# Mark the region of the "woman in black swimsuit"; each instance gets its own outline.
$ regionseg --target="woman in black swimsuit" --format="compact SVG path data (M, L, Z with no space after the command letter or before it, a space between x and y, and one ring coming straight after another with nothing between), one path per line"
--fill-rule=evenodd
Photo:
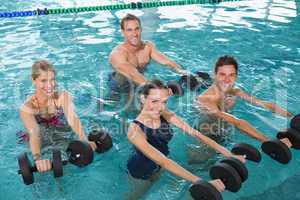
M169 90L160 80L154 80L144 85L141 96L142 109L139 115L130 125L127 136L129 140L135 147L134 152L128 161L127 166L130 179L139 184L134 186L135 191L130 194L129 195L128 199L137 199L143 195L147 190L153 181L156 180L162 168L163 168L180 177L195 184L200 178L181 167L175 162L167 157L169 153L168 143L172 137L172 130L170 124L174 125L190 135L200 140L222 154L227 157L236 157L245 163L245 158L242 156L235 156L228 150L211 139L205 136L191 127L177 116L167 110L166 105L169 95ZM211 183L220 191L224 191L224 184L219 180L212 180Z

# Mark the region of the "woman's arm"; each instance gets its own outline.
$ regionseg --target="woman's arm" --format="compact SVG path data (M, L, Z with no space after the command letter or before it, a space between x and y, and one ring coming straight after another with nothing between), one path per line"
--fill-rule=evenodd
M61 105L63 109L65 115L68 122L68 123L74 132L78 135L80 140L83 141L87 141L84 131L79 118L78 117L75 111L75 107L73 103L72 96L67 92L65 91L61 93L59 97L59 105ZM89 142L89 143L94 150L96 149L96 144L93 142Z
M63 109L65 117L66 117L68 123L74 132L78 135L80 140L85 140L86 138L83 128L79 119L75 111L75 106L74 106L72 97L68 92L64 91L60 94L59 99L59 105L61 105Z
M128 136L129 141L147 157L157 164L163 168L180 177L193 183L196 183L200 178L194 175L182 167L172 160L168 158L163 154L146 141L146 137L144 133L138 126L133 123L132 123L129 128L127 136Z
M40 133L39 125L38 125L34 116L33 111L28 105L24 104L20 109L20 116L23 123L29 135L29 140L30 148L32 152L33 158L35 162L37 168L39 172L43 172L47 171L51 169L51 163L49 159L44 160L42 159L41 154Z

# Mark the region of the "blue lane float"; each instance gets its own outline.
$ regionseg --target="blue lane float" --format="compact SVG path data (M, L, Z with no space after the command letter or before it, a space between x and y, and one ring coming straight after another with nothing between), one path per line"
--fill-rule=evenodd
M9 18L20 17L35 16L39 16L53 14L65 14L85 12L91 12L107 10L111 10L132 9L140 9L157 7L168 6L178 6L182 5L201 4L215 4L225 2L230 2L243 1L241 0L179 0L175 1L169 1L141 2L133 2L126 4L103 5L99 6L82 7L62 8L44 8L42 9L38 8L34 10L26 11L0 12L0 18Z

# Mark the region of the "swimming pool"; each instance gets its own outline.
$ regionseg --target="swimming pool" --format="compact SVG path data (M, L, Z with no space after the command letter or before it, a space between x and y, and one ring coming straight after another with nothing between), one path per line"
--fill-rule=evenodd
M123 40L119 30L119 20L128 10L107 12L94 12L64 15L53 15L36 17L0 19L0 77L1 81L0 110L0 186L0 199L72 199L76 200L87 199L122 199L121 195L127 188L126 162L131 151L131 146L128 142L124 133L120 133L118 125L122 114L119 109L112 106L100 113L95 98L102 98L107 89L106 82L111 69L108 63L108 56L113 47ZM154 41L159 49L184 67L192 71L201 70L212 73L212 66L219 55L231 54L237 57L240 63L238 85L250 93L264 99L271 99L294 113L299 113L298 105L300 93L296 88L299 84L300 64L300 22L299 17L300 1L265 0L261 1L256 0L214 5L199 5L156 8L130 11L141 17L143 25L143 39ZM66 166L64 177L55 180L50 173L35 176L36 183L26 187L17 173L17 154L27 150L27 145L17 143L15 132L23 128L17 110L21 104L33 91L30 79L30 68L33 62L40 58L46 58L53 62L57 69L60 87L65 88L73 94L78 113L86 131L100 123L105 127L110 129L114 140L114 148L105 154L96 156L94 163L82 170L72 166ZM300 183L299 172L299 152L293 150L293 160L287 165L281 165L264 156L262 162L258 165L248 163L250 177L237 194L227 192L223 194L224 199L236 200L275 199L285 200L292 199L300 199L300 195L296 185ZM233 112L239 117L249 120L258 128L269 136L274 135L275 130L286 127L287 120L240 101ZM165 172L159 181L153 186L144 199L183 199L189 184ZM41 0L37 5L34 1L23 2L14 0L0 4L0 11L24 10L39 7L63 7L93 5L83 1L54 1L50 3ZM169 104L170 109L175 108L176 113L192 124L195 117L192 100L200 92L191 92L180 98L171 98ZM171 157L189 169L186 159L187 138L175 128L175 136L170 145ZM169 80L177 78L176 74L152 62L146 75L149 78L158 78ZM233 140L246 141L257 146L258 142L241 135L234 134ZM197 169L197 174L207 178L207 171ZM115 3L118 1L107 1L103 3Z

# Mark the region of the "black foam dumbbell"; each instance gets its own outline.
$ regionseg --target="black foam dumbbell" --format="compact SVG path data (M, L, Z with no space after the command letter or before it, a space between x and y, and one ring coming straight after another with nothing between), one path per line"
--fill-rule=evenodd
M191 75L185 75L181 76L180 80L179 81L180 85L185 86L186 86L191 90L192 90L196 89L199 85L200 84L197 78L196 77L196 76L189 74Z
M277 137L279 139L281 139L288 138L289 140L292 144L291 148L298 149L300 149L300 132L292 128L288 128L288 129L278 132Z
M68 160L62 160L61 155L61 151L58 149L54 149L52 153L52 169L54 177L57 178L63 176L63 165L65 165L69 163L69 162L79 167L83 167L89 164L93 161L93 151L89 144L79 141L72 141L67 148ZM18 173L22 175L23 180L24 184L29 185L33 183L34 183L34 177L33 173L37 171L37 167L34 165L32 166L30 161L27 155L27 153L23 153L18 156L18 162L19 168Z
M300 149L300 114L297 115L291 119L290 126L291 127L287 129L282 131L278 132L277 137L279 139L288 138L289 140L292 144L291 148L298 149Z
M210 172L209 172L212 179L220 179L223 183L225 185L225 189L230 191L233 192L237 192L241 187L241 179L237 171L232 167L226 163L218 163L211 167ZM223 199L221 194L213 185L208 182L202 180L192 185L189 190L193 199L198 200L221 200Z
M291 151L290 150L288 146L278 139L273 139L262 143L261 147L264 153L268 155L268 156L282 164L285 164L289 163L292 157Z
M231 152L236 155L244 155L247 160L258 163L261 161L261 155L259 151L253 146L245 143L238 143L240 144L235 144L232 149ZM237 171L241 178L242 182L244 182L247 180L248 176L248 171L244 163L235 158L226 158L220 161L228 164L232 166Z
M249 160L258 163L261 161L261 154L258 150L258 149L251 145L246 143L237 143L239 144L235 144L232 149L231 152L236 155L245 155L247 160Z
M103 153L107 151L112 148L113 145L111 136L105 131L103 130L93 130L89 133L88 138L88 140L96 143L97 147L95 151L98 153Z
M233 192L237 192L241 187L242 182L241 178L239 174L235 169L235 168L228 164L224 162L218 162L210 168L210 172L209 173L211 178L214 179L219 179L224 183L226 191L227 190Z
M290 141L292 145L291 148L298 149L300 149L300 114L299 114L294 117L291 120L290 124L290 128L287 129L282 131L279 131L277 135L277 139L274 139L263 143L262 146L262 150L273 159L283 164L288 164L292 157L292 155L289 147L280 140L286 138Z
M213 81L209 74L205 72L199 71L195 73L199 79L198 80L201 84L201 88L203 89L207 89L208 87L212 85Z
M294 129L295 130L300 133L300 114L298 114L292 118L290 124L290 128Z
M184 91L181 85L181 84L176 81L168 81L167 83L167 87L172 90L173 95L179 96L183 96L184 95Z
M248 177L248 170L242 162L237 159L232 157L233 158L229 158L223 159L219 162L210 168L210 177L213 179L219 179L225 184L225 189L232 192L236 192L240 189L242 184ZM198 200L222 200L222 196L220 192L212 185L208 182L204 181L201 181L192 185L189 190L193 199ZM232 149L232 153L239 155L246 155L246 159L250 160L254 162L260 162L261 158L260 152L254 147L248 144L244 143L240 143L235 145Z
M179 80L180 81L168 81L167 85L172 91L173 95L182 96L184 93L184 89L182 88L186 87L190 89L190 90L194 90L200 86L205 89L211 85L212 81L208 73L198 71L197 73L191 74L182 75Z
M223 199L221 193L211 184L210 183L203 180L201 180L191 186L189 190L191 195L192 196L194 200L221 200Z

